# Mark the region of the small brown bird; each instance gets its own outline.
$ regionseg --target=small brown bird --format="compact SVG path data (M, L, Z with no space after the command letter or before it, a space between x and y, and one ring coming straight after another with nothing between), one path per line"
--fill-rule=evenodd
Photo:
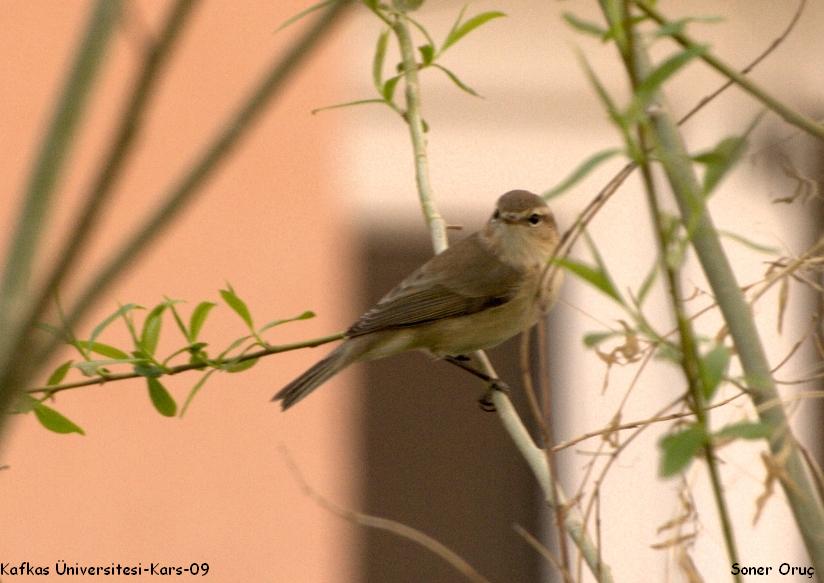
M560 283L560 273L546 283L543 271L559 243L559 233L554 217L542 198L525 190L513 190L498 198L495 210L484 229L465 238L429 260L388 293L349 328L341 345L277 393L272 400L280 401L284 410L298 402L323 383L354 362L381 358L412 350L424 350L438 357L459 356L495 346L532 326L554 299Z

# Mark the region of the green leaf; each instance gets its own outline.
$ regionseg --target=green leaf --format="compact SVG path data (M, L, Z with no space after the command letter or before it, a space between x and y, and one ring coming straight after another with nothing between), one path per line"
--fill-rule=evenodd
M147 377L147 384L150 398L156 410L162 415L169 417L175 416L177 410L177 406L169 391L155 378Z
M563 14L563 19L571 26L580 32L598 37L600 39L605 39L607 35L607 30L601 26L593 22L586 20L584 20L573 14L568 12Z
M375 51L372 70L374 86L378 92L381 92L383 82L382 80L384 63L389 35L389 30L385 29L379 35Z
M114 312L108 316L94 328L89 339L90 342L94 342L98 338L105 328L115 320L126 315L129 312L135 309L143 309L143 307L136 304L129 303L121 306Z
M108 357L115 360L130 360L130 356L125 352L113 346L104 343L78 340L76 343L80 348Z
M163 375L164 371L163 369L149 362L141 362L136 364L133 368L134 373L147 378L157 378Z
M323 0L305 9L283 22L274 32L278 32L310 14L336 2L338 0Z
M424 0L392 0L393 7L402 12L409 12L417 10L423 3Z
M191 314L189 326L189 341L194 342L196 341L209 313L216 305L216 303L205 301L198 304Z
M168 303L163 303L154 307L147 316L144 322L140 339L140 346L147 355L153 356L156 351L160 333L162 326L162 318L163 314L168 307Z
M766 425L760 422L744 421L728 425L715 433L715 436L721 438L738 438L748 440L756 440L770 437L771 433L770 428Z
M643 281L639 290L637 304L639 308L642 306L654 284L658 275L660 266L658 260L654 260L649 272Z
M668 22L655 31L655 36L659 37L668 36L674 36L683 34L685 29L686 25L692 22L712 23L723 22L723 19L719 17L687 17L684 18Z
M184 416L194 398L211 375L219 369L211 369L203 374L196 384L192 388L186 398L180 412L180 417Z
M588 283L620 304L625 304L616 287L607 274L597 268L570 258L558 258L554 260L562 267Z
M663 451L659 473L663 477L669 477L685 470L694 458L699 455L703 447L707 442L707 435L702 425L693 424L686 429L669 435L661 439L659 444Z
M584 178L598 166L605 161L622 152L622 150L615 148L600 151L593 155L580 164L571 174L560 183L554 187L544 192L541 196L546 200L548 200L564 192L576 184Z
M626 117L630 120L636 120L640 119L646 108L664 83L687 64L707 51L707 46L697 45L675 54L667 59L657 67L638 85L627 112Z
M244 371L251 368L258 362L259 358L255 358L236 362L228 363L222 366L221 369L227 372L231 373L235 373Z
M70 369L74 361L72 360L68 360L56 368L49 377L45 385L51 386L58 385L63 380Z
M729 348L723 345L717 345L704 355L703 362L704 397L708 402L711 401L716 391L727 372L729 365L731 356L731 352Z
M611 331L601 331L597 332L591 332L584 334L583 341L587 348L591 348L613 337L620 335L620 333Z
M706 166L703 181L703 191L705 196L711 193L721 180L740 158L747 146L747 140L742 137L729 137L724 139L712 149L693 157L694 161L698 162Z
M306 311L301 314L295 317L290 318L286 319L275 320L270 322L263 326L258 330L258 333L262 333L267 330L272 328L286 323L314 318L316 314L311 311Z
M466 5L461 11L451 30L449 32L439 52L442 53L456 43L473 30L494 19L506 16L505 12L491 11L481 13L473 17L462 23L460 22L466 9Z
M385 102L392 102L396 88L398 83L402 77L402 75L396 75L385 82L380 91L381 94Z
M320 112L336 109L371 103L383 104L386 102L381 99L372 98L368 99L364 99L358 100L326 106L318 108L311 110L311 114L316 114Z
M79 426L57 411L38 401L33 408L34 413L39 422L47 429L60 434L75 433L85 435L84 431Z
M221 296L226 303L246 324L249 329L253 331L253 323L251 315L246 304L234 291L231 285L227 285L228 290L220 290Z
M753 250L754 251L771 255L776 255L780 252L780 248L759 244L741 235L732 232L718 229L718 233L723 237L725 237L737 242Z
M576 56L588 79L595 90L602 104L607 111L611 120L616 124L621 131L625 143L629 144L633 143L629 130L629 124L626 118L621 112L612 98L584 55L580 51L576 51Z
M432 66L444 72L453 83L462 90L467 93L476 97L481 97L476 91L467 85L458 78L453 72L446 68L438 64L433 64Z
M421 57L423 65L426 66L432 64L435 56L435 51L434 47L430 44L425 44L418 47Z

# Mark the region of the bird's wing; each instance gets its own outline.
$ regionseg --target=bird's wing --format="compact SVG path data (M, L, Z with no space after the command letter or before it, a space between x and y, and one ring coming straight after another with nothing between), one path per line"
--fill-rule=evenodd
M420 325L437 320L468 315L506 303L515 295L520 277L519 272L490 253L478 234L461 241L434 257L397 286L359 319L347 332L347 336L357 336L382 330Z

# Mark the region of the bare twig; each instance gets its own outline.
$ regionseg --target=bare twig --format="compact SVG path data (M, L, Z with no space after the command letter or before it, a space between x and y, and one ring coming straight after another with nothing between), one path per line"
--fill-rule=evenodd
M361 526L385 531L418 544L444 560L457 571L463 575L469 580L478 583L490 583L488 579L483 576L462 557L442 543L421 531L400 522L359 512L344 508L330 501L315 490L304 477L286 449L282 445L280 451L288 468L304 494L325 510L353 524Z

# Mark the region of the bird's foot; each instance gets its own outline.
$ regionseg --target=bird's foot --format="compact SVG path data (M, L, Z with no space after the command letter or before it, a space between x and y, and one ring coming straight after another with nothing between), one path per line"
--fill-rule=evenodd
M500 391L509 394L510 390L509 386L504 382L499 379L490 379L487 391L479 398L478 402L481 409L486 412L494 412L497 410L494 404L492 397L495 391Z

